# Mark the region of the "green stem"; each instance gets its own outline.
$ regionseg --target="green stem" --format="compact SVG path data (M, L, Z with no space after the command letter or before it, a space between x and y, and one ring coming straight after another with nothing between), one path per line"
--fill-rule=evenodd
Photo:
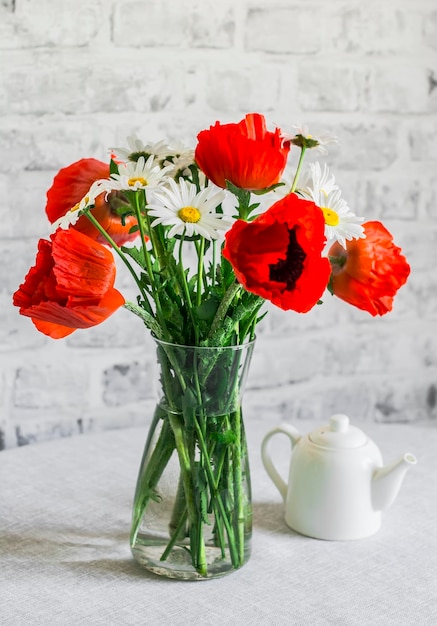
M158 346L158 358L161 368L161 373L163 381L163 387L165 390L165 397L171 409L178 412L178 400L180 399L178 394L170 393L170 391L173 387L172 377L168 369L167 360L173 368L177 377L180 386L181 396L186 391L187 386L177 358L174 353L172 345L168 346L165 343ZM167 361L163 361L161 355L161 347L165 355Z
M239 343L242 344L248 335L251 342L255 336L255 332L258 321L258 314L260 309L265 302L263 298L256 296L254 300L252 297L252 301L247 304L245 313L248 313L245 316L243 321L240 326L240 330Z
M192 176L192 181L196 186L197 194L201 189L200 185L199 176L199 172L197 166L193 165L188 169L190 169ZM206 186L208 185L208 181L206 181Z
M134 192L134 207L138 224L141 242L141 246L143 251L145 262L150 264L149 252L148 252L146 244L146 234L145 230L139 202L139 192ZM149 271L149 277L152 286L153 272ZM147 269L149 270L148 266Z
M189 452L185 444L184 431L179 417L175 414L169 413L169 419L175 438L177 452L181 469L183 483L185 491L185 498L191 529L191 554L193 566L203 576L207 576L207 569L205 548L203 535L199 532L199 527L202 523L201 517L197 509L194 497L194 491L193 476Z
M158 291L155 279L149 251L146 244L146 233L144 227L143 219L139 202L139 192L135 192L134 199L135 197L134 207L139 229L141 241L141 246L143 251L145 266L149 279L153 298L156 308L156 312L161 326L166 336L168 337L168 332L162 309ZM153 239L150 240L153 247Z
M235 513L234 526L236 530L238 557L241 564L244 562L244 526L245 520L242 493L242 469L241 465L242 455L242 440L241 417L241 411L239 407L232 415L235 417L234 430L236 437L233 450L233 462L232 464L234 476L233 485L234 483L234 509Z
M182 472L179 477L177 490L176 495L169 526L171 536L179 526L179 522L181 517L186 509L186 505L184 491Z
M128 310L138 316L144 323L157 339L163 339L161 327L155 318L152 312L149 312L146 308L135 303L130 301L125 301L123 306ZM145 302L146 306L148 304L146 300Z
M170 553L175 544L180 536L182 530L186 522L188 513L186 506L180 517L179 522L176 527L171 538L164 551L160 558L160 561L165 561Z
M160 273L168 279L173 282L177 275L175 259L173 255L173 249L171 248L167 249L165 241L165 234L162 225L152 226L149 213L146 209L145 214L145 218L147 229L154 253L154 255L158 262ZM177 290L180 294L180 285L176 280Z
M236 549L234 533L228 517L228 512L227 512L220 494L218 491L218 485L214 477L209 460L210 456L207 449L201 428L196 417L194 416L195 427L198 438L200 448L206 460L205 467L207 477L210 489L211 496L214 500L213 505L217 519L219 513L222 519L227 532L231 559L235 568L239 567L238 553Z
M150 457L146 459L146 454L148 454L150 449L150 439L151 435L155 430L157 424L164 414L159 404L155 411L151 427L149 431L149 439L146 444L144 454L141 465L141 472L138 479L135 493L133 511L133 517L131 535L131 546L136 542L138 533L143 515L149 501L152 497L158 482L175 448L175 442L171 428L167 419L163 419L163 424L156 444Z
M216 269L217 261L216 259L217 255L217 241L213 239L212 246L212 276L211 281L212 285L216 285L216 275L217 267Z
M223 559L226 557L225 544L225 539L223 531L223 524L219 516L215 515L215 524L213 532L217 537L215 543L220 547L221 555Z
M201 237L200 244L198 251L198 263L197 286L197 294L196 303L199 307L201 303L202 287L203 277L204 261L205 241L205 237Z
M290 192L291 194L295 191L303 162L306 149L305 147L301 147L301 151L297 167L295 174Z
M191 297L188 286L184 269L182 254L182 248L184 241L185 234L183 234L180 241L179 248L179 264L180 276L182 284L183 292L186 300L188 311L191 321L195 338L195 345L198 345L198 327L194 318L193 307Z
M240 288L240 284L236 281L234 281L227 290L224 295L217 310L211 326L210 330L208 334L208 339L210 339L221 324L235 296L238 292Z

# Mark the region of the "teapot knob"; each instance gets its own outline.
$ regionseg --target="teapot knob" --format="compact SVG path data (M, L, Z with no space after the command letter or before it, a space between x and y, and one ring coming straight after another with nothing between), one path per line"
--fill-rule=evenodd
M349 419L346 415L342 414L334 414L330 419L330 429L331 431L343 433L347 431L349 426Z

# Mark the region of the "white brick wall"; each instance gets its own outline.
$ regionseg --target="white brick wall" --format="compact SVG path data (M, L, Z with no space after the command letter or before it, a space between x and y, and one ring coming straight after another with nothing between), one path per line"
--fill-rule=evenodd
M0 449L91 430L141 424L152 403L150 348L141 323L123 309L101 326L56 342L43 337L11 304L11 296L34 261L37 238L49 234L44 213L45 193L58 169L84 156L106 159L108 146L123 144L127 135L134 131L147 141L179 138L193 145L197 132L217 121L238 121L248 111L260 111L273 124L285 127L306 122L314 132L331 132L342 139L328 157L345 196L357 214L384 220L407 255L413 270L409 282L397 295L394 312L379 320L328 297L324 305L303 316L272 309L262 325L245 399L247 417L261 412L270 427L272 408L288 421L313 417L324 421L332 411L349 412L353 419L412 422L437 419L437 272L437 11L434 0L389 0L385 2L345 0L220 0L0 0Z

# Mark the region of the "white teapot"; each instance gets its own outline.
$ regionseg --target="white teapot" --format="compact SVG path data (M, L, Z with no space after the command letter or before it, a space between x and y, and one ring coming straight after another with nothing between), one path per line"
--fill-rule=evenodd
M389 466L383 466L381 453L375 444L359 429L349 424L349 419L346 415L338 414L331 417L329 424L321 427L303 437L292 425L283 424L275 428L266 435L262 443L262 459L267 472L283 497L285 504L285 521L290 528L302 534L319 539L334 540L351 540L367 537L377 532L381 524L381 512L389 507L396 497L406 471L418 462L413 454L407 453ZM270 449L271 437L281 432L290 438L292 447L288 486L280 476L271 458Z

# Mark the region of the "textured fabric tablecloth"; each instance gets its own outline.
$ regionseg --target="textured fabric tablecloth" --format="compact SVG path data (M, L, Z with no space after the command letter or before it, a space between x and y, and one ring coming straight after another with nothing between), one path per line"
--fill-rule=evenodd
M254 507L254 531L251 560L242 569L220 579L196 582L173 581L143 571L131 557L128 542L132 497L147 429L129 429L81 436L0 452L0 624L7 626L106 625L158 625L211 626L232 624L317 626L327 624L336 626L370 624L374 626L437 625L437 426L357 424L378 444L387 463L408 450L416 455L419 463L407 474L397 500L384 515L382 528L374 537L352 542L326 542L307 538L290 531L284 523L282 499L262 466L260 451L261 438L274 423L253 419L246 421L251 460ZM278 437L278 464L287 472L288 440ZM304 433L317 425L304 422L296 425Z

